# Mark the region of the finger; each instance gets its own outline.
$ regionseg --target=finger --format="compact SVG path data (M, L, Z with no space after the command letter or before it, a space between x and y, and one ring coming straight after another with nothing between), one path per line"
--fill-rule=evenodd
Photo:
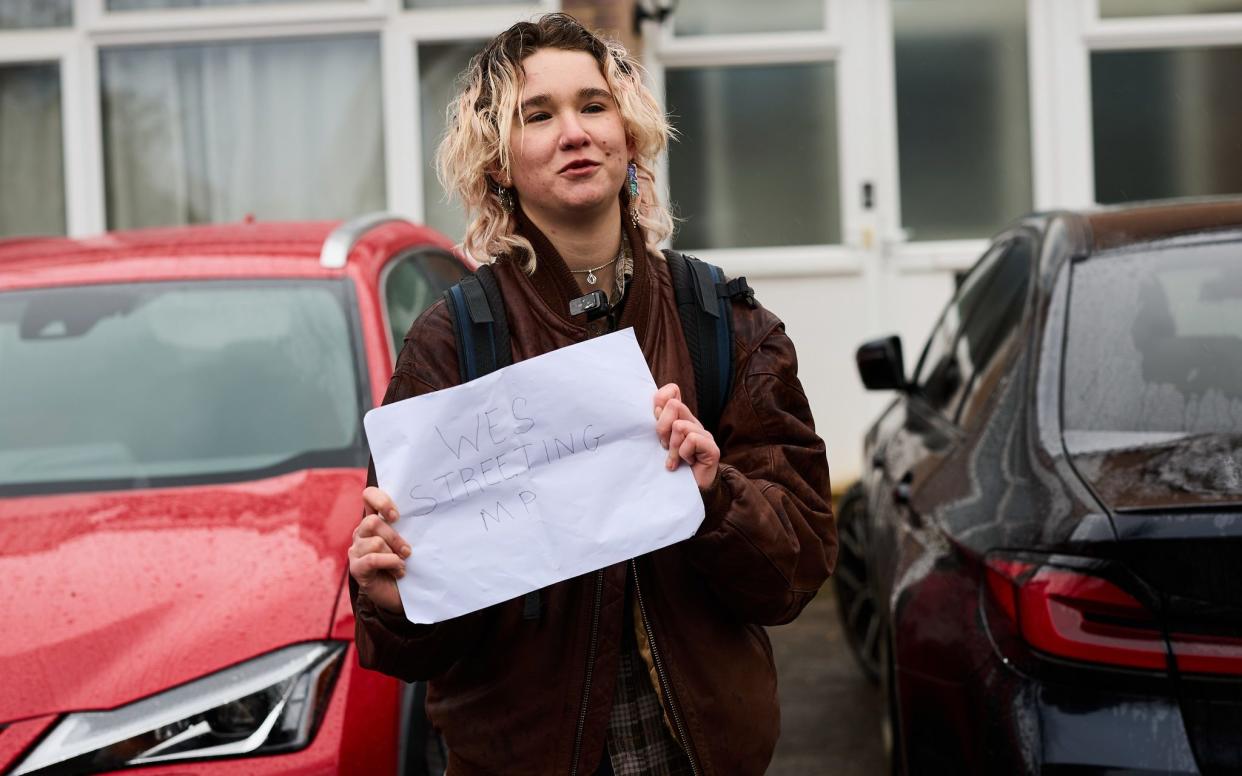
M719 451L710 435L705 432L696 432L688 435L677 449L677 453L681 459L692 465L697 464L703 464L710 465L718 460Z
M672 425L667 447L669 451L670 464L675 464L676 460L679 457L678 450L690 432L691 433L702 429L696 422L680 419L675 421ZM670 468L675 468L675 465L670 465Z
M683 403L678 398L672 398L667 401L657 419L656 428L657 435L664 447L669 447L669 437L673 425L677 420L687 417L693 417Z
M355 532L355 538L360 539L371 536L379 537L391 548L393 552L404 557L409 557L411 550L410 546L390 524L386 522L377 514L372 514L363 518Z
M362 491L366 514L379 514L389 522L395 522L399 516L395 504L386 492L375 486L369 486Z
M405 574L404 561L396 555L389 553L371 553L350 561L350 572L362 587L370 583L377 573L386 572L397 578L402 578Z
M391 546L383 539L377 536L364 537L356 538L349 548L349 556L352 558L360 558L367 554L378 553L397 554Z
M675 383L668 383L657 390L653 400L654 414L658 418L666 403L671 399L681 399L681 392L679 386Z

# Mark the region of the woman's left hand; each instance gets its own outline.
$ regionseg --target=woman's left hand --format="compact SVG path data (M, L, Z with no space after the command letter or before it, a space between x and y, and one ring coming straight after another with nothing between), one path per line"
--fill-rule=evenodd
M683 403L679 386L670 382L657 390L654 399L657 435L663 447L670 451L666 464L669 470L675 470L683 460L691 466L696 483L701 490L707 490L714 482L719 471L720 451L713 437Z

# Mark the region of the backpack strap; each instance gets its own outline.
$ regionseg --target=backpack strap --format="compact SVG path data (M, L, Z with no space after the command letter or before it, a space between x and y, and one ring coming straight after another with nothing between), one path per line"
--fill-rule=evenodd
M463 383L490 373L511 363L510 337L504 303L490 266L483 265L473 274L466 275L444 293L454 330L459 363L459 374Z
M463 383L491 373L512 363L510 338L504 302L490 265L482 265L472 274L465 276L444 293L453 327L459 362L459 372ZM523 618L529 620L539 620L541 610L541 592L537 590L524 595Z
M710 432L715 433L725 404L731 391L733 335L731 300L739 299L755 307L754 293L744 277L726 281L723 271L718 267L689 255L665 249L664 253L672 276L676 301L686 343L693 363L699 407L699 419Z

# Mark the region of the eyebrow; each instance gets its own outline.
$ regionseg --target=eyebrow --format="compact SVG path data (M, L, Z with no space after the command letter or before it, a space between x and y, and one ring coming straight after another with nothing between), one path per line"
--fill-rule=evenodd
M605 89L597 87L586 87L579 90L577 94L578 99L583 100L587 100L595 98L605 99L612 99L611 93ZM537 94L523 101L520 106L520 112L524 112L533 107L545 107L552 102L550 96L546 94Z

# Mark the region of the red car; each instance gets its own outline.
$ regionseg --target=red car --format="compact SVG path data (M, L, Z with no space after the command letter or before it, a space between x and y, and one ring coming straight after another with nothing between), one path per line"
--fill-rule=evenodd
M423 754L402 752L405 740L421 740L416 688L358 667L352 642L354 622L346 584L346 550L359 516L368 455L360 417L380 401L409 323L468 269L442 234L380 214L345 223L245 224L136 231L80 240L46 239L0 241L0 648L0 773L87 774L142 766L143 774L395 773L416 771Z

